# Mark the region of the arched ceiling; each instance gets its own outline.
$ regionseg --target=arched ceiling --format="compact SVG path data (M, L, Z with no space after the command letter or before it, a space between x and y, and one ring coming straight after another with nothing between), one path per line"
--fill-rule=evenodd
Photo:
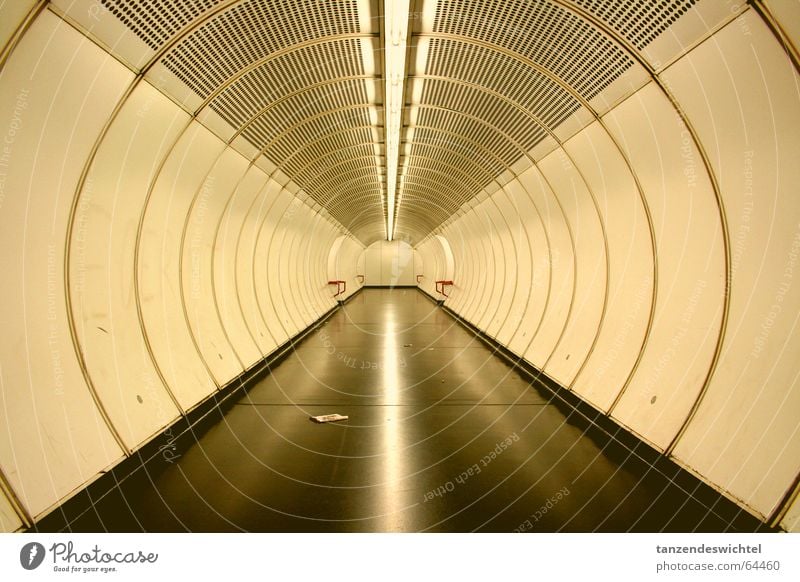
M384 0L289 1L263 0L102 0L104 15L76 16L70 2L53 2L106 47L232 145L279 179L293 184L366 244L385 237L387 226L384 91ZM466 203L500 186L651 79L649 63L659 67L661 55L669 57L672 39L660 40L699 0L628 1L598 0L411 0L408 19L407 62L399 151L395 237L415 244L455 214Z

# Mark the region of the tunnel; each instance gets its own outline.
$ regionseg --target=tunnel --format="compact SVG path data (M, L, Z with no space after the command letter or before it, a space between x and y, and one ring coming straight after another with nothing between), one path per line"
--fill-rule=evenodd
M3 272L0 347L0 530L7 532L140 531L742 531L800 531L800 285L793 276L800 271L800 3L794 0L18 0L0 7L0 231Z

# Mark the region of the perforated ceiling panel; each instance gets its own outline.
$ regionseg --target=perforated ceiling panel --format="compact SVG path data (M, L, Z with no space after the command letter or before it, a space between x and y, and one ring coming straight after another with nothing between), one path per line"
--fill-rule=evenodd
M296 46L315 39L339 35L359 33L359 27L355 1L342 0L331 2L293 2L252 0L233 7L195 31L164 58L163 63L198 94L205 97L227 80L259 60L289 47Z
M218 3L218 0L101 0L102 5L106 8L133 31L140 39L156 51L181 29L204 12Z
M625 73L638 66L628 47L641 50L666 31L699 0L411 0L410 76L407 80L400 150L396 238L419 241L526 156L531 162L539 144L558 143L559 127L574 131L590 120L592 103L613 102L624 96ZM386 218L382 54L381 0L248 0L228 2L205 0L103 0L103 4L154 50L172 43L158 65L167 74L232 128L233 138L245 140L365 243L384 236ZM625 40L622 46L593 22L598 21Z
M578 101L551 79L527 66L519 60L510 59L499 53L483 46L470 44L456 40L433 38L430 44L427 74L456 79L468 83L480 86L502 95L535 115L551 127L555 127L580 107Z
M627 0L623 2L616 0L571 0L576 4L586 9L622 34L632 45L641 50L655 39L695 5L698 0Z
M452 2L439 1L433 32L457 35L479 40L523 56L549 70L588 99L595 95L627 70L633 63L631 57L595 28L577 16L550 2L522 0L485 0L481 1Z
M267 62L242 76L237 83L227 88L210 103L211 108L225 116L232 125L237 127L250 121L254 115L263 109L270 106L283 96L296 93L308 87L339 79L361 76L365 74L358 40L354 39L337 40L309 46L303 49L285 53Z

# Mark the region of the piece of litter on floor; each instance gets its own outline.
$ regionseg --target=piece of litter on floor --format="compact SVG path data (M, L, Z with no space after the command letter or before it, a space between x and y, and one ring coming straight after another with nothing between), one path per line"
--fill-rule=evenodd
M405 343L403 347L411 347L414 345L410 343L406 344Z
M326 415L312 416L308 417L314 422L319 423L325 423L341 421L348 420L349 416L337 414L328 414Z

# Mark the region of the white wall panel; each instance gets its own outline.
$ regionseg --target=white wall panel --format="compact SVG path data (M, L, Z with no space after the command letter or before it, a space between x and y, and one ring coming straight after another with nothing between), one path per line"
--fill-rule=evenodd
M298 301L298 306L302 319L301 330L309 323L317 319L322 314L317 312L318 307L319 289L326 281L322 283L325 277L324 266L319 263L319 256L315 251L320 241L329 242L329 234L324 227L324 219L308 207L307 227L303 230L295 229L295 237L297 250L293 272L301 291ZM332 301L329 305L333 305Z
M305 272L310 301L309 306L309 323L319 318L335 304L331 297L326 270L327 257L332 245L339 233L326 218L313 211L314 220L313 231L303 236L304 248L302 257L307 257L307 268ZM350 287L354 286L351 280Z
M277 344L280 345L288 339L289 315L280 302L279 267L280 254L279 250L285 229L284 215L294 216L302 203L281 187L274 202L262 216L256 241L253 268L255 283L255 292L260 311Z
M471 215L472 221L480 235L474 239L477 249L476 255L478 259L477 263L473 265L474 272L473 276L476 281L478 291L476 295L477 301L473 302L467 312L467 316L472 323L480 326L480 321L488 315L491 297L496 287L499 283L497 275L499 268L495 261L494 250L494 244L496 237L496 228L493 224L490 216L486 211L486 201L477 206Z
M447 280L443 274L444 272L443 266L444 262L443 252L439 240L432 238L427 241L424 249L419 249L422 256L423 276L420 281L420 285L425 289L433 296L436 296L436 280Z
M236 186L235 190L229 200L215 236L217 241L213 246L214 258L214 284L221 320L234 347L245 367L249 368L263 357L271 347L264 337L258 337L264 331L258 327L259 320L248 322L245 317L237 283L237 256L238 244L248 216L248 211L267 182L267 176L257 167L251 166L243 178Z
M778 22L781 27L795 47L800 50L800 0L763 0L772 15ZM745 22L743 18L742 22Z
M0 193L0 262L3 266L3 298L0 305L3 332L0 336L0 413L5 425L0 434L0 465L14 492L30 514L38 515L123 455L95 404L75 356L65 297L63 257L69 214L81 170L94 143L132 75L55 15L44 11L23 38L0 75L0 99L3 178Z
M337 241L342 235L344 238L336 253L334 261L334 272L325 277L324 284L329 280L341 279L347 281L347 289L343 299L348 297L357 291L361 285L361 279L357 277L357 259L364 246L351 235L343 235L337 224L330 218L328 220L331 231L331 241ZM323 263L327 260L329 265L333 244L331 243L327 248L320 248L320 259Z
M583 178L564 151L560 148L539 162L539 167L556 193L571 231L575 250L575 290L569 317L563 334L544 371L553 378L557 378L567 386L571 385L580 367L585 361L597 333L606 297L606 261L604 236L596 206Z
M417 283L417 274L423 274L424 270L423 256L422 255L417 248L414 248L413 257L413 264L414 282Z
M13 532L21 528L23 524L10 502L3 492L0 490L0 533Z
M182 268L181 276L182 296L191 330L201 354L219 386L224 386L228 381L244 371L244 365L235 351L222 323L215 294L213 274L213 256L216 233L226 205L236 185L247 170L247 160L231 148L225 148L194 194L186 215L181 238Z
M161 370L174 394L184 409L190 408L216 389L207 363L202 360L184 315L185 306L181 296L182 275L180 267L182 235L187 215L195 195L202 186L205 177L224 147L221 141L196 122L192 123L176 144L156 179L144 218L138 266L143 317L146 330Z
M301 291L293 283L296 273L294 258L297 252L294 246L298 224L302 228L306 228L308 219L305 205L291 194L288 190L284 190L284 196L293 198L289 208L283 215L279 217L268 255L268 265L270 269L269 286L272 302L288 338L296 334L302 327L302 319L299 304L302 300L300 295Z
M453 265L450 279L443 277L439 279L443 272L442 265L446 271L447 260L446 256L440 256L440 253L445 253L444 249L437 249L431 241L431 246L427 253L433 257L435 270L429 276L430 260L425 263L426 272L422 282L425 287L431 295L438 298L435 287L435 280L453 280L455 284L450 287L448 293L454 295L454 298L450 300L449 307L452 309L459 296L458 282L462 275L464 267L461 257L463 253L463 243L454 242L451 238L455 232L450 224L441 229L439 236L446 241L452 255Z
M441 244L438 237L434 236L428 238L418 245L415 249L419 255L419 262L415 266L415 275L418 274L422 275L418 284L419 287L431 296L436 297L435 284L435 280L444 280L444 270L442 266L443 262L443 253Z
M508 226L498 208L495 198L503 193L501 188L483 203L484 212L491 225L490 235L487 241L490 245L491 254L489 258L494 267L493 272L493 285L488 296L487 306L478 320L478 324L490 337L495 338L509 311L513 296L516 277L516 268L512 243Z
M429 279L431 275L437 272L438 268L432 236L419 243L415 246L414 263L415 282L420 289L427 292L430 285L426 279ZM416 275L423 275L417 279Z
M38 0L4 0L0 2L0 11L2 11L2 18L0 18L0 49L5 46L28 15L30 11Z
M571 238L562 212L549 186L544 180L538 168L532 168L520 177L538 211L549 241L550 251L548 266L550 273L550 284L549 293L544 314L535 337L523 356L541 369L552 353L567 321L569 308L574 292L574 255ZM534 277L537 271L535 267Z
M471 323L475 323L475 314L480 308L480 304L483 300L488 277L492 275L492 265L487 264L486 252L484 240L485 235L483 223L474 207L453 225L459 233L458 237L462 240L466 251L464 275L456 283L463 291L463 298L459 310L460 315Z
M483 329L482 321L491 321L492 296L501 283L499 275L502 267L498 262L498 257L502 263L502 256L495 257L496 247L498 243L497 228L492 219L492 215L488 211L490 202L487 200L477 207L473 215L481 228L482 235L478 238L480 250L479 255L481 261L476 267L476 271L483 274L477 278L480 290L479 301L473 305L473 310L470 316L470 320Z
M320 268L320 275L317 293L319 297L319 308L321 312L327 311L328 306L327 300L329 296L328 280L332 280L326 273L325 268L329 261L333 244L343 235L339 227L330 217L325 219L329 233L326 243L315 241L317 255ZM356 277L356 262L357 256L363 246L355 241L352 237L345 235L345 238L337 253L341 266L341 278L337 273L335 279L345 280L347 284L347 289L340 298L345 299L358 290L362 281Z
M281 188L274 180L268 179L247 208L236 249L236 289L241 302L244 319L255 338L263 355L271 353L280 343L269 326L260 307L259 290L256 280L258 273L266 271L266 262L263 256L257 254L259 235L265 215L276 201Z
M462 228L458 226L463 219L463 215L448 225L443 231L443 236L450 243L454 258L453 286L448 287L447 292L449 297L440 296L441 299L445 299L448 307L457 313L463 313L463 306L470 297L468 293L468 285L474 285L474 278L471 277L473 261L471 259L472 248ZM434 294L438 297L441 295Z
M468 322L478 325L478 319L486 312L481 307L488 302L488 292L494 285L494 266L491 256L491 248L487 248L487 238L491 236L491 227L488 218L482 208L482 203L477 203L458 225L466 227L471 235L469 245L473 248L470 280L471 288L468 292L471 298L465 305L462 315Z
M519 284L523 291L524 302L520 307L520 311L513 307L510 320L514 333L506 345L516 354L523 355L537 334L547 307L551 277L550 262L550 244L539 213L522 181L514 180L504 188L519 216L522 232L520 236L525 238L525 244L518 244L517 249L527 248L530 258L530 265L518 265Z
M359 267L359 258L363 256L364 248L363 244L355 239L348 237L347 241L342 245L343 252L342 259L339 263L339 269L338 273L345 276L340 278L346 278L349 272L351 276L349 281L353 281L352 285L348 282L348 294L353 293L364 284L364 274L363 265Z
M309 284L312 300L312 311L315 320L336 304L332 299L331 287L328 283L327 268L332 248L340 233L329 220L321 215L317 215L318 226L315 226L315 235L308 238L306 252L311 268L309 272ZM344 299L355 290L356 284L353 271L350 272L345 280L349 289L335 300ZM350 269L354 268L353 262Z
M441 247L441 275L443 280L452 280L455 272L454 258L451 243L443 236L437 235L434 237L438 240Z
M600 213L604 222L608 247L609 271L609 292L605 317L594 348L583 369L575 380L574 390L587 400L606 412L618 394L630 373L643 342L652 298L653 276L653 255L646 213L634 179L617 148L599 123L594 123L564 145L596 196Z
M468 289L476 284L472 275L472 252L469 245L469 241L461 227L465 215L463 215L446 226L442 234L450 243L450 247L453 251L455 267L453 271L453 285L447 288L447 298L440 294L440 299L444 299L449 308L458 313L463 315L465 303L472 298Z
M668 72L668 79L699 132L720 181L731 237L732 275L730 314L721 359L699 410L675 450L675 456L762 515L769 514L800 471L800 438L797 412L800 408L800 383L798 379L800 284L796 281L800 251L800 166L797 162L800 154L800 80L779 44L754 12L749 11L742 20L733 23L715 35L715 42L702 46Z
M418 273L423 275L420 282L420 287L437 299L446 299L443 295L437 292L436 281L454 281L455 269L452 246L444 236L435 235L425 241L424 247L418 247L421 257L422 271ZM456 287L448 286L448 294Z
M382 284L381 265L381 260L382 258L379 244L374 243L365 249L364 254L365 284L367 286L379 286Z
M289 313L291 318L287 331L290 337L294 335L304 327L305 318L303 314L304 307L308 301L304 287L300 282L298 275L301 268L304 272L310 267L306 264L301 266L299 261L302 261L300 248L302 237L297 235L299 231L311 231L312 227L310 218L305 205L301 205L291 219L283 221L283 243L278 247L274 247L280 256L275 258L279 261L280 268L277 300Z
M318 318L320 314L315 314L315 291L321 279L322 270L313 258L309 252L309 243L317 239L326 239L325 233L319 230L321 217L312 211L308 206L304 206L303 221L293 225L293 251L287 258L290 278L287 290L294 289L298 290L294 293L295 302L299 315L299 331L303 329L312 321Z
M722 230L717 203L701 158L688 131L663 93L651 83L606 116L609 127L628 157L644 191L653 219L657 252L657 295L653 326L640 362L630 383L612 413L614 417L659 448L664 449L676 435L701 390L713 356L721 323L725 277Z
M510 250L510 254L506 259L507 265L504 284L504 289L509 291L503 322L496 334L496 340L505 345L509 345L511 339L522 324L523 316L532 288L532 262L530 243L526 234L521 213L522 209L515 204L515 199L508 194L509 183L494 196L494 200L503 216L507 228L503 236L507 238L507 246ZM518 181L513 182L518 185Z
M364 275L366 271L366 253L364 248L358 255L357 261L357 265L356 267L357 273Z
M336 243L332 245L329 253L328 270L328 280L343 280L347 282L347 290L340 298L345 299L357 291L362 284L361 279L356 276L364 273L358 271L358 258L364 250L363 245L350 236L342 235L336 239Z
M348 237L344 235L339 235L334 241L331 246L328 257L326 274L329 280L336 280L338 279L345 280L338 275L340 270L345 271L344 261L345 259L342 251L342 247Z
M302 219L291 226L292 246L293 251L287 259L289 277L287 289L296 289L294 296L295 305L299 316L297 333L306 327L307 323L317 318L313 316L313 286L312 281L323 272L307 253L308 243L317 237L324 238L324 234L318 231L320 217L304 204Z
M104 407L129 448L134 448L174 420L180 413L159 375L148 352L139 318L134 281L136 236L150 183L154 179L160 163L188 120L186 115L147 83L141 83L128 98L100 145L77 203L69 254L70 280L78 342L83 351L87 369Z

